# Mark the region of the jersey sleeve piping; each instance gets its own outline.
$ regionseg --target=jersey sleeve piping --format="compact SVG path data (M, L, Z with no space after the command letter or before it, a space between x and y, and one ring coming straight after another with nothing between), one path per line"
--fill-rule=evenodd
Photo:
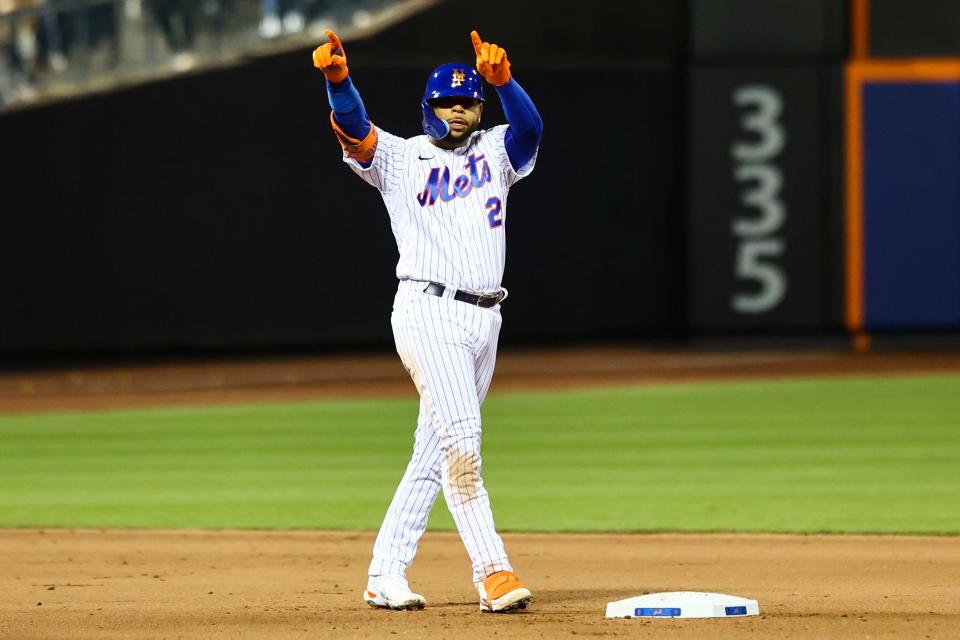
M371 123L367 134L362 140L352 137L343 130L337 122L333 111L331 111L330 118L332 128L337 136L345 155L355 160L360 164L364 166L369 166L373 159L376 150L378 138L376 127Z

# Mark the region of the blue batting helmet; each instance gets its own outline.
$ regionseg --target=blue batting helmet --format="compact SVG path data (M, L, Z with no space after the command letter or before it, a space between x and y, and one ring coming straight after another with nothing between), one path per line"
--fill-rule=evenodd
M458 63L446 63L436 68L428 78L422 102L423 116L423 130L430 138L441 139L449 135L449 127L447 123L435 115L429 101L433 99L447 97L468 97L483 101L483 79L473 65Z

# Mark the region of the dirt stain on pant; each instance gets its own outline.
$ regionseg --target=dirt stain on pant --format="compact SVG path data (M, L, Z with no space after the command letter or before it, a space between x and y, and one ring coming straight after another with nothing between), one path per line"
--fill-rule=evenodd
M479 487L481 460L480 455L479 444L468 439L455 442L444 450L445 485L451 493L452 500L458 504L464 504L477 498Z

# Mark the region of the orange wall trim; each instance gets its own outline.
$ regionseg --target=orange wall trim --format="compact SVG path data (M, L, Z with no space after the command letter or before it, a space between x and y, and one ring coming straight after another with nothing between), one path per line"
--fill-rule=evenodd
M851 41L851 53L854 58L865 58L869 56L869 26L870 0L851 0L850 17Z
M845 128L846 182L845 197L846 219L846 326L852 332L863 331L865 302L864 291L864 180L866 167L863 152L863 85L868 82L910 83L921 82L960 82L960 58L943 59L863 60L854 60L848 63L845 70Z
M846 159L846 219L845 223L846 237L846 324L849 331L855 332L863 329L863 233L862 229L863 207L862 197L863 177L862 142L862 82L860 65L855 62L847 64L845 81L846 125L845 129Z

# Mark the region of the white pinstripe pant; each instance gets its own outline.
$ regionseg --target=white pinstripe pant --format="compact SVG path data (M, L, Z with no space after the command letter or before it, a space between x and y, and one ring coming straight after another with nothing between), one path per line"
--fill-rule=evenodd
M375 542L369 575L403 575L414 559L419 541L426 528L429 513L441 489L472 563L474 582L479 582L493 572L511 569L501 537L496 532L488 495L481 478L481 406L491 383L501 322L499 307L488 309L453 300L449 287L442 298L421 292L427 283L401 280L391 319L398 353L417 387L421 398L412 458L397 489Z

